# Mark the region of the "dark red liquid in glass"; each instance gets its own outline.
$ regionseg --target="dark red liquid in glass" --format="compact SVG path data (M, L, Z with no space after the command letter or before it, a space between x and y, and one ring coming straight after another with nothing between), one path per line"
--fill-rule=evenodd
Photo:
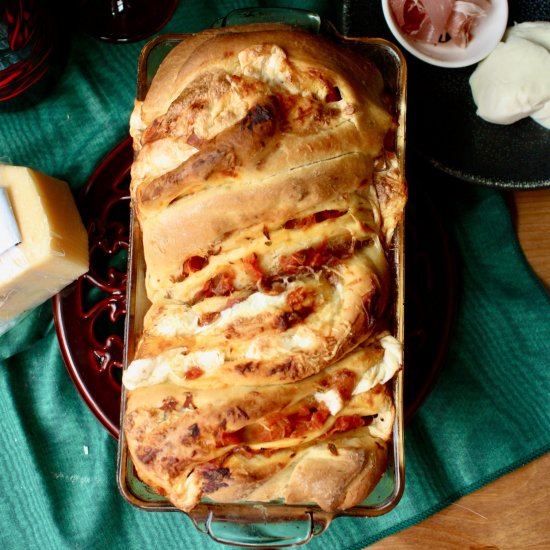
M79 6L79 17L81 30L86 33L96 38L112 42L128 42L140 40L150 36L162 28L172 16L179 0L81 0Z

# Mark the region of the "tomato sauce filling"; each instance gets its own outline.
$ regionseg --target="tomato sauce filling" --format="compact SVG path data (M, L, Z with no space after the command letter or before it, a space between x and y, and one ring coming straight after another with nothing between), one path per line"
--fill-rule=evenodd
M279 411L268 415L260 421L246 426L234 432L222 432L217 437L217 445L248 445L258 443L267 443L287 438L297 438L302 437L313 431L322 429L331 415L330 411L325 402L307 399L291 412L283 412ZM343 401L347 402L351 399L357 376L353 371L343 369L330 378L321 381L321 388L329 387L328 381L330 380L330 387L338 392ZM370 424L372 417L356 414L338 416L333 424L322 437L327 437L333 434L352 430Z
M201 368L197 366L191 366L186 371L184 376L186 380L193 380L198 378L204 374L204 370Z
M264 278L264 274L259 263L259 260L256 253L252 253L242 259L245 271L254 282L259 282Z
M342 259L350 256L353 251L353 244L351 242L331 243L324 242L317 246L308 248L302 249L289 255L282 255L279 260L279 265L281 272L291 275L302 273L311 269L319 269L325 266L334 266Z
M329 90L326 97L325 96L325 101L328 103L333 102L337 102L341 100L342 98L341 93L338 87L336 86L332 86Z
M202 288L193 298L192 303L196 303L206 298L217 296L229 296L235 289L234 284L235 273L231 270L226 270L216 275L212 278L205 282Z
M286 222L283 227L286 229L302 229L310 227L316 223L320 223L326 220L340 217L347 212L333 209L321 211L299 218L294 218Z
M322 429L331 414L326 405L322 402L315 405L304 405L294 412L288 415L274 413L265 417L261 423L254 423L234 432L222 432L216 436L216 443L217 447L231 445L248 445L260 443L268 443L284 439L300 438L305 436L310 432ZM333 425L322 435L325 438L337 433L341 433L369 425L373 417L355 414L353 415L345 415L337 417Z
M176 283L180 282L184 280L191 274L199 271L205 267L209 263L209 259L210 258L196 255L188 258L183 262L181 273L177 276L172 276L171 278L172 282Z
M305 403L291 414L286 414L278 412L269 415L264 418L261 423L255 423L247 426L237 432L242 442L249 443L265 443L285 438L300 437L304 435L309 431L322 428L330 414L330 412L324 403L314 404L309 405Z

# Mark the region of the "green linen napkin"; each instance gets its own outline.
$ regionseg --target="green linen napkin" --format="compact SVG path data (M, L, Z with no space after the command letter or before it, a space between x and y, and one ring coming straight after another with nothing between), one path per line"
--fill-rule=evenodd
M430 190L449 223L456 250L461 299L455 327L443 368L430 395L406 428L406 489L400 504L390 513L377 519L337 518L325 533L308 544L308 548L357 549L427 517L454 500L547 451L550 446L549 370L550 348L550 297L527 265L516 240L506 205L500 192L455 181L412 159L409 177L411 186L430 184ZM131 506L120 496L116 484L116 444L81 400L63 365L52 321L50 301L23 317L17 326L0 336L0 543L7 548L71 549L76 548L218 548L222 547L197 531L184 513L146 513ZM86 36L74 35L69 63L52 96L31 110L0 115L0 161L28 165L68 181L75 191L82 186L102 157L127 135L128 119L133 104L137 58L144 42L125 45L104 44ZM174 17L162 32L193 32L205 27L234 8L248 6L253 2L202 2L182 1ZM328 3L312 1L292 4L332 16Z

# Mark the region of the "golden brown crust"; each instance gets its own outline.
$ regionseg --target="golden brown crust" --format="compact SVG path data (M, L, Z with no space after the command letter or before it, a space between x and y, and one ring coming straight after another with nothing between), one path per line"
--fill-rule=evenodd
M150 125L156 117L165 113L195 75L220 68L227 70L235 67L239 53L252 46L264 44L276 44L286 51L288 56L298 63L305 63L310 66L330 75L343 75L350 80L350 86L357 86L361 82L360 92L366 92L372 99L380 96L383 84L380 74L376 71L372 71L365 59L348 50L344 50L327 39L284 24L269 23L207 30L186 39L169 54L160 66L141 108L143 121L146 126Z
M205 254L224 234L254 223L283 222L339 193L351 192L371 182L374 157L380 154L382 143L391 121L381 102L382 81L378 72L366 61L320 37L271 24L268 31L243 32L233 29L190 38L193 45L197 40L201 48L187 45L172 53L179 61L177 77L172 69L174 59L167 60L169 70L160 71L151 88L141 110L164 103L168 95L175 100L163 115L158 113L154 120L141 116L141 123L148 128L142 133L133 129L137 153L132 182L135 208L144 232L145 257L149 267L148 289L150 293L179 270L188 256ZM151 158L161 158L163 164L153 168Z
M256 460L241 460L234 455L222 464L230 473L223 470L218 487L208 493L209 498L223 502L246 500L254 502L267 502L281 499L290 504L305 504L314 503L329 512L348 508L361 501L370 493L385 472L387 461L387 443L372 436L365 427L347 433L344 437L340 434L329 437L314 445L286 449L266 457L256 457ZM191 475L196 485L201 484L201 474L197 472Z
M380 273L380 280L368 265L368 258L365 252L347 259L335 268L331 276L337 278L335 283L316 276L289 285L283 293L271 295L276 305L268 309L260 309L255 313L246 308L242 312L238 305L201 316L188 306L171 302L162 302L154 305L146 318L143 336L136 354L136 359L149 360L154 356L171 355L174 349L198 352L218 351L221 358L216 369L204 372L199 378L184 381L188 387L197 388L221 387L236 384L270 384L297 381L316 373L332 363L371 335L386 306L387 283L382 282L387 273ZM265 301L262 292L256 292L241 304L245 306L257 297ZM204 317L215 320L198 327ZM187 366L179 367L184 378ZM173 330L165 328L170 323L175 326ZM299 341L307 339L306 345L301 346ZM193 329L186 330L190 322Z
M124 431L132 459L141 479L187 512L205 496L215 500L313 502L328 511L352 507L369 494L384 472L395 413L389 381L400 365L399 343L385 333L392 280L386 255L391 233L401 217L406 193L402 177L392 172L373 174L387 134L395 124L385 106L382 77L372 63L324 38L285 25L271 24L210 30L188 38L166 56L144 101L137 101L130 121L136 157L132 166L131 200L142 231L148 297L152 302L134 358L123 375L127 394Z
M394 411L389 389L384 385L377 385L368 391L353 395L350 391L368 370L376 367L384 357L380 345L374 344L358 349L321 373L291 385L251 386L234 386L220 394L219 390L196 390L171 384L161 384L139 388L131 392L127 405L125 430L137 470L145 473L149 482L179 500L183 497L174 493L177 481L195 470L194 483L206 485L196 495L213 492L203 474L216 468L225 472L222 492L216 497L225 500L235 497L235 492L256 491L251 500L273 500L283 478L270 480L276 472L303 462L279 496L292 501L316 500L324 509L330 505L320 501L320 494L311 494L309 500L303 496L308 488L302 484L307 472L331 467L346 469L348 482L358 477L371 477L370 470L376 465L377 476L383 460L380 456L391 433ZM334 415L323 412L323 405L314 397L332 391L340 392L343 407ZM350 439L354 432L339 433L347 425L354 426L365 425L360 443ZM344 498L348 491L338 476L328 476L327 480ZM313 418L316 428L307 427ZM361 483L358 490L365 490L365 484Z
M263 177L248 178L235 184L229 181L211 188L198 195L192 195L177 201L151 218L145 218L141 221L144 233L144 248L148 263L152 266L148 280L151 294L168 278L181 271L182 264L190 256L208 254L210 249L217 244L223 235L247 226L260 223L271 224L278 220L286 221L297 217L300 212L325 201L333 195L335 188L345 193L360 185L369 175L361 154L351 153L337 160L330 160L316 166L298 167L290 172Z
M221 33L240 32L254 32L260 29L267 32L271 30L284 28L288 30L292 30L291 26L276 24L262 24L234 27L226 27L222 30L216 29L207 29L189 36L170 52L162 62L156 74L141 108L143 121L146 126L150 125L157 117L166 113L172 103L183 90L184 85L181 81L185 75L185 63L199 51L205 42Z

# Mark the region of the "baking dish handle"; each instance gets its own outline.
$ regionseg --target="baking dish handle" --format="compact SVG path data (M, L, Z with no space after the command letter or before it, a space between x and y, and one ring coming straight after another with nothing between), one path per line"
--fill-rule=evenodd
M305 544L314 537L324 532L330 524L332 518L332 514L320 514L309 512L294 515L290 518L279 520L267 517L258 509L258 517L254 519L248 518L241 518L224 516L218 517L210 510L205 519L199 519L191 514L191 518L197 528L207 534L214 540L220 543L250 548L281 548Z
M308 10L295 8L273 7L255 7L251 8L242 8L233 10L224 17L214 22L213 27L222 27L236 25L255 23L285 23L293 25L298 25L314 33L319 33L322 25L320 16L316 13Z

